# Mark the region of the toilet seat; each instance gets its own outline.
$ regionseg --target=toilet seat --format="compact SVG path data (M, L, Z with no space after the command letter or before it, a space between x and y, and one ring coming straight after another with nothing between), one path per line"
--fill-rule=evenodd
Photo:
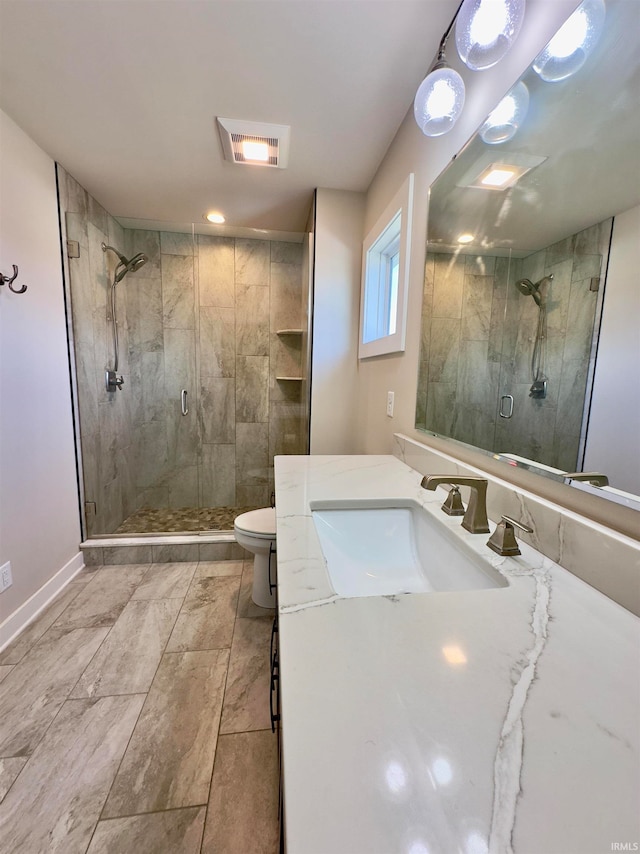
M235 528L252 536L262 539L275 539L276 535L276 520L274 508L262 508L239 515L233 523Z

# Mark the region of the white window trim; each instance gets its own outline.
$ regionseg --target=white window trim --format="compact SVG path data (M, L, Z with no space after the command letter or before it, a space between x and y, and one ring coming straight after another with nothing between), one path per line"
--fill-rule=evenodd
M364 359L405 350L406 319L408 299L413 197L414 174L410 173L367 235L363 243L360 320L358 359ZM399 213L401 216L401 226L399 240L399 258L396 333L367 342L363 341L365 330L365 300L368 270L367 265L368 253Z

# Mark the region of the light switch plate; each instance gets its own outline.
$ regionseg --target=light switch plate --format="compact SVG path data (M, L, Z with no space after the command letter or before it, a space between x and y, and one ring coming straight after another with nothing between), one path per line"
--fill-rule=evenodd
M394 391L388 391L387 396L387 402L386 413L388 417L393 417L394 407Z

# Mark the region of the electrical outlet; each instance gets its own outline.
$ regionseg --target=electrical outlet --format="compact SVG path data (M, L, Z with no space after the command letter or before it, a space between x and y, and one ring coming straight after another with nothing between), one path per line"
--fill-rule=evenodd
M0 593L3 592L12 585L11 562L6 562L0 569Z
M394 391L388 391L387 396L387 402L386 413L388 417L393 417L394 407Z

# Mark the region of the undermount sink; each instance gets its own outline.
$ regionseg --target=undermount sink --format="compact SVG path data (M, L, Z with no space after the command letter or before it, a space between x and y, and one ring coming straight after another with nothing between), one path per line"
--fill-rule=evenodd
M416 502L409 499L384 503L379 499L348 502L313 502L311 506L312 516L333 588L338 595L346 597L389 595L400 593L467 590L505 587L509 584L503 576L444 525L435 519Z

